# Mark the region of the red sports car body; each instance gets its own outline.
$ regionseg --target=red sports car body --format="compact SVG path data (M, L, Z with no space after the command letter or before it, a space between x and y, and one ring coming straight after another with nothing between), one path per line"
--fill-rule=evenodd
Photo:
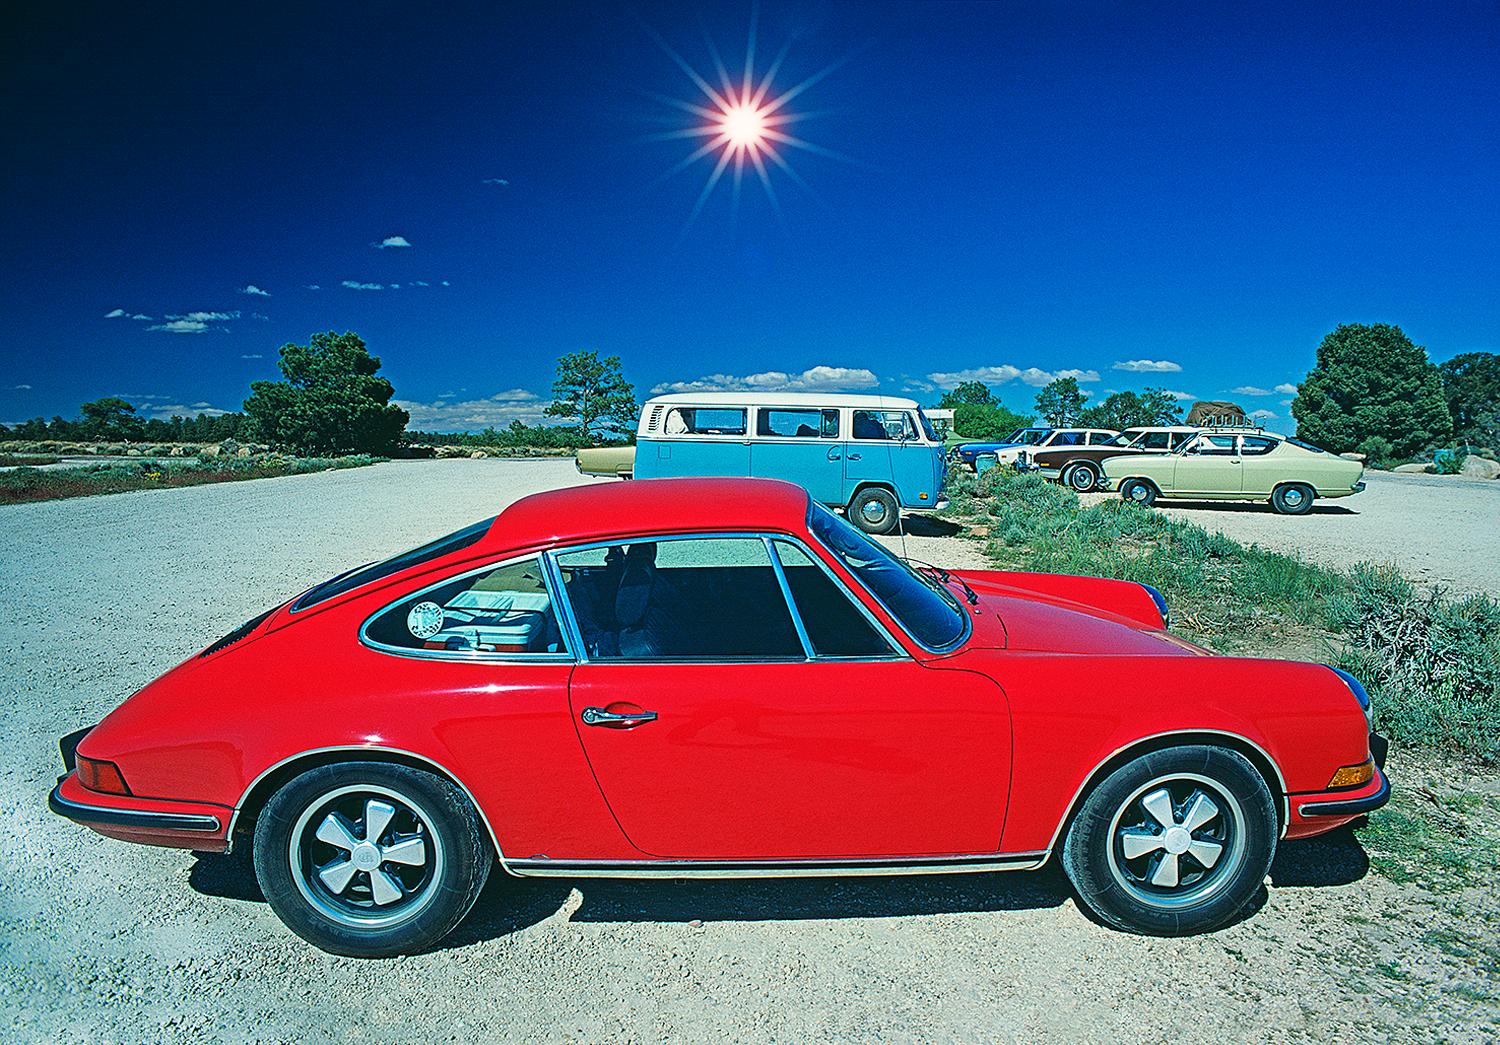
M1138 584L1081 577L909 567L786 482L690 478L589 486L528 497L495 518L409 554L343 574L254 620L143 688L92 729L63 740L68 772L51 796L52 809L115 839L212 851L251 845L266 897L294 930L329 950L378 955L429 945L465 915L493 860L511 875L667 876L885 873L1032 869L1059 855L1085 902L1117 926L1177 933L1224 924L1260 886L1277 840L1320 834L1384 803L1388 792L1362 688L1324 665L1216 656L1168 633L1161 596Z

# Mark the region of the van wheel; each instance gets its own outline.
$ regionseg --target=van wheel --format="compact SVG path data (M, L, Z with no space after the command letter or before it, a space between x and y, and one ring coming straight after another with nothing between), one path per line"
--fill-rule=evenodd
M1085 463L1079 463L1068 468L1063 477L1063 482L1077 493L1086 493L1092 491L1097 485L1099 476L1093 465Z
M1277 487L1271 496L1271 504L1277 513L1288 515L1305 515L1311 511L1314 503L1314 491L1305 484L1295 483Z
M1157 492L1151 484L1143 480L1137 479L1131 479L1123 483L1121 487L1121 496L1126 502L1146 507L1151 507L1157 499Z
M888 534L896 531L899 521L899 506L894 496L887 490L877 487L869 487L858 492L846 507L846 515L859 529L872 534Z

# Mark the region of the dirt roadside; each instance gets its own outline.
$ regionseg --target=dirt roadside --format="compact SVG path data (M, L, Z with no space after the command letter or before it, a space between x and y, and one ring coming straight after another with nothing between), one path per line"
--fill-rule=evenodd
M54 738L98 718L134 689L246 618L318 579L484 517L527 492L580 482L568 461L447 461L398 463L343 472L0 508L0 594L9 610L0 621L3 727L0 731L0 912L0 1033L11 1040L630 1040L1155 1041L1182 1037L1262 1041L1350 1039L1489 1041L1500 1035L1500 983L1493 942L1500 937L1500 891L1495 882L1424 887L1421 877L1374 873L1368 849L1350 832L1282 848L1260 911L1210 936L1173 940L1136 938L1102 928L1081 914L1056 873L770 882L575 882L493 878L473 915L439 951L404 959L369 963L327 956L290 936L260 900L252 876L236 861L113 843L48 814L44 797L60 769ZM976 544L914 525L908 553L946 565L982 565ZM1403 761L1398 751L1392 769L1404 786L1500 794L1493 775L1460 779Z

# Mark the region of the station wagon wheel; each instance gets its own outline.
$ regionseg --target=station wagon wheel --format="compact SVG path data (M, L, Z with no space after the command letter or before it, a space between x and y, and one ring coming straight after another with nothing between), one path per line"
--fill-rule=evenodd
M846 510L847 518L863 531L874 534L889 534L897 530L900 509L895 497L887 490L877 487L868 487L855 494Z
M1063 849L1063 866L1084 904L1107 923L1136 932L1171 935L1209 931L1233 920L1246 910L1261 887L1274 853L1279 823L1271 793L1259 771L1241 753L1225 748L1195 745L1150 752L1115 770L1089 794L1069 826Z
M1138 479L1131 479L1123 483L1121 487L1121 497L1128 502L1145 507L1153 506L1157 497L1156 488L1148 482Z
M323 766L293 779L271 798L257 820L253 855L258 878L269 905L295 933L327 951L356 956L383 956L423 949L445 936L471 908L489 873L493 853L474 809L462 791L440 777L402 765L355 762Z
M1273 491L1271 502L1275 512L1287 515L1304 515L1311 512L1315 497L1313 489L1305 484L1293 483L1279 486Z
M1071 466L1064 477L1065 483L1076 492L1081 493L1091 492L1096 486L1099 478L1098 473L1092 464L1084 463L1078 463Z

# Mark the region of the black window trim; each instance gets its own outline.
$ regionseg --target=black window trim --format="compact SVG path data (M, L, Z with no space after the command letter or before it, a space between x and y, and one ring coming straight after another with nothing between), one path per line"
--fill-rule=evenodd
M417 598L431 591L476 575L535 560L541 565L544 582L566 644L573 649L573 635L562 627L560 602L555 591L552 572L548 569L541 551L528 551L485 563L445 577L408 592L384 605L365 619L359 628L358 637L361 644L375 652L416 659L460 662L513 663L578 663L578 658L571 652L550 653L544 652L494 652L474 650L431 650L392 646L372 639L367 630L373 622L402 603Z
M576 663L607 665L798 664L828 662L886 662L912 659L904 647L852 592L849 588L805 542L792 534L739 531L705 531L667 534L644 534L632 537L593 541L551 548L542 553L553 586L563 594L558 602L559 620L569 646L576 651ZM558 557L580 551L634 544L703 539L748 539L760 541L768 555L803 651L803 657L727 657L590 658L564 584ZM895 652L885 656L853 657L819 655L814 651L782 571L782 565L774 550L774 542L780 540L797 546L813 562L825 571Z

